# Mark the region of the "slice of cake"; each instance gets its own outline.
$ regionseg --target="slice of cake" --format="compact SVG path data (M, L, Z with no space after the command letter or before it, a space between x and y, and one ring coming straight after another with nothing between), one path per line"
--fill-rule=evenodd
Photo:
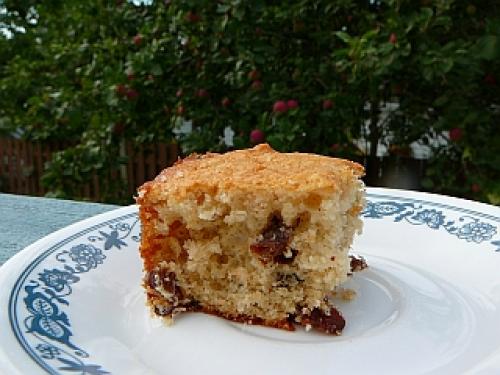
M230 320L291 330L298 324L332 334L339 334L346 323L327 297L355 270L366 266L360 259L349 259L348 251L355 233L361 231L362 223L358 216L364 204L363 166L350 161L304 153L278 153L265 144L253 148L220 154L193 155L164 170L154 181L145 184L139 189L138 200L142 225L141 255L144 261L145 277L144 281L148 302L154 312L170 321L174 315L187 311L199 311L220 316Z

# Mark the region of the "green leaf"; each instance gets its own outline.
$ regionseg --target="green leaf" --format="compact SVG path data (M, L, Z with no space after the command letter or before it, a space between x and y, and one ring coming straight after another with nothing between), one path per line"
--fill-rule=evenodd
M444 59L442 63L442 70L444 73L448 73L452 69L454 65L454 61L451 59Z
M474 47L475 52L479 57L489 61L494 60L500 58L500 38L495 35L486 35L479 39Z
M229 10L231 9L231 5L227 4L217 4L217 13L225 13Z
M434 187L434 183L433 182L430 178L426 177L421 180L421 184L423 188L429 190L433 188Z
M160 65L158 64L154 64L151 69L151 74L153 74L155 76L159 76L163 74L163 71Z
M432 9L427 7L423 7L420 11L419 20L422 24L420 28L420 30L425 31L428 27L434 15L434 13Z
M500 194L496 193L490 193L486 195L490 204L498 206L500 205Z
M442 107L443 106L447 103L449 99L447 95L446 94L438 97L434 102L434 106L438 107Z
M344 42L347 44L350 44L352 40L352 37L348 34L347 33L342 31L337 31L339 32L335 32L335 35L339 38Z

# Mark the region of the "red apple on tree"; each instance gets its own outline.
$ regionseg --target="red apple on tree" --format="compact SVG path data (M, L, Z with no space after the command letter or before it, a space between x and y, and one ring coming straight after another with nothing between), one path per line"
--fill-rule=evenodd
M287 111L288 109L287 103L286 102L282 100L279 100L275 102L273 106L273 111L277 113L283 113Z
M265 141L265 135L263 131L259 129L255 129L251 131L250 136L250 141L252 144L256 144L261 143Z
M207 98L209 95L207 90L205 89L198 89L196 93L196 96L199 98Z
M134 45L138 46L137 47L141 45L143 41L143 39L142 35L139 34L133 37L133 41Z
M458 128L451 128L449 132L449 137L451 141L456 142L460 141L462 138L463 134L462 129Z
M288 109L292 109L291 110L298 108L299 104L297 100L291 99L292 100L288 100L286 104Z
M190 22L191 23L196 23L200 21L201 19L201 17L196 13L192 11L189 11L186 15L185 17L186 21Z
M261 73L257 70L254 69L248 73L248 78L253 81L258 80L260 79L261 75Z
M129 88L126 93L127 99L130 100L134 100L138 98L139 94L135 89L131 88Z
M323 110L328 110L333 108L333 101L330 99L324 99L322 105Z
M396 44L398 40L397 35L395 33L391 33L389 37L389 43L394 44Z
M263 85L263 84L260 80L256 80L252 82L251 87L252 89L257 91L262 89Z
M127 91L127 87L126 86L122 84L117 84L115 88L115 92L120 96L122 96L126 95Z
M228 98L226 97L221 100L221 105L226 108L230 106L231 102L232 101Z

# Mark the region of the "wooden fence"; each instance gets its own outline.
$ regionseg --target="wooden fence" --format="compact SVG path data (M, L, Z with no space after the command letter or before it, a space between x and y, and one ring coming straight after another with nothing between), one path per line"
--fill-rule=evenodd
M44 172L46 162L50 161L53 153L68 147L72 143L64 142L53 142L49 143L28 141L4 137L0 137L0 192L40 196L46 194L47 190L41 183L41 177ZM161 170L174 163L178 156L178 149L176 144L172 143L143 144L137 145L130 141L124 141L121 146L120 156L125 156L129 159L127 165L115 171L110 171L108 178L113 179L120 178L127 182L127 192L131 197L135 192L137 187L156 176ZM101 178L94 176L89 183L82 185L80 193L80 197L100 202L103 182Z

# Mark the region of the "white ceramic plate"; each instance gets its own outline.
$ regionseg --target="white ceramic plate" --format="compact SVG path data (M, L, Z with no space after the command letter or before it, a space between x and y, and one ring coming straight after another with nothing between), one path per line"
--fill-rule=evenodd
M269 328L240 325L211 316L193 313L179 316L174 327L164 327L160 320L150 317L141 286L141 261L138 254L139 225L134 205L99 215L59 231L31 245L0 268L0 369L2 374L37 374L46 372L56 374L307 374L417 374L500 373L500 208L442 196L386 189L368 189L368 204L363 213L365 225L363 234L354 241L353 252L366 256L370 268L356 275L348 285L357 291L357 299L348 303L339 303L348 324L340 338L300 330L287 332Z

